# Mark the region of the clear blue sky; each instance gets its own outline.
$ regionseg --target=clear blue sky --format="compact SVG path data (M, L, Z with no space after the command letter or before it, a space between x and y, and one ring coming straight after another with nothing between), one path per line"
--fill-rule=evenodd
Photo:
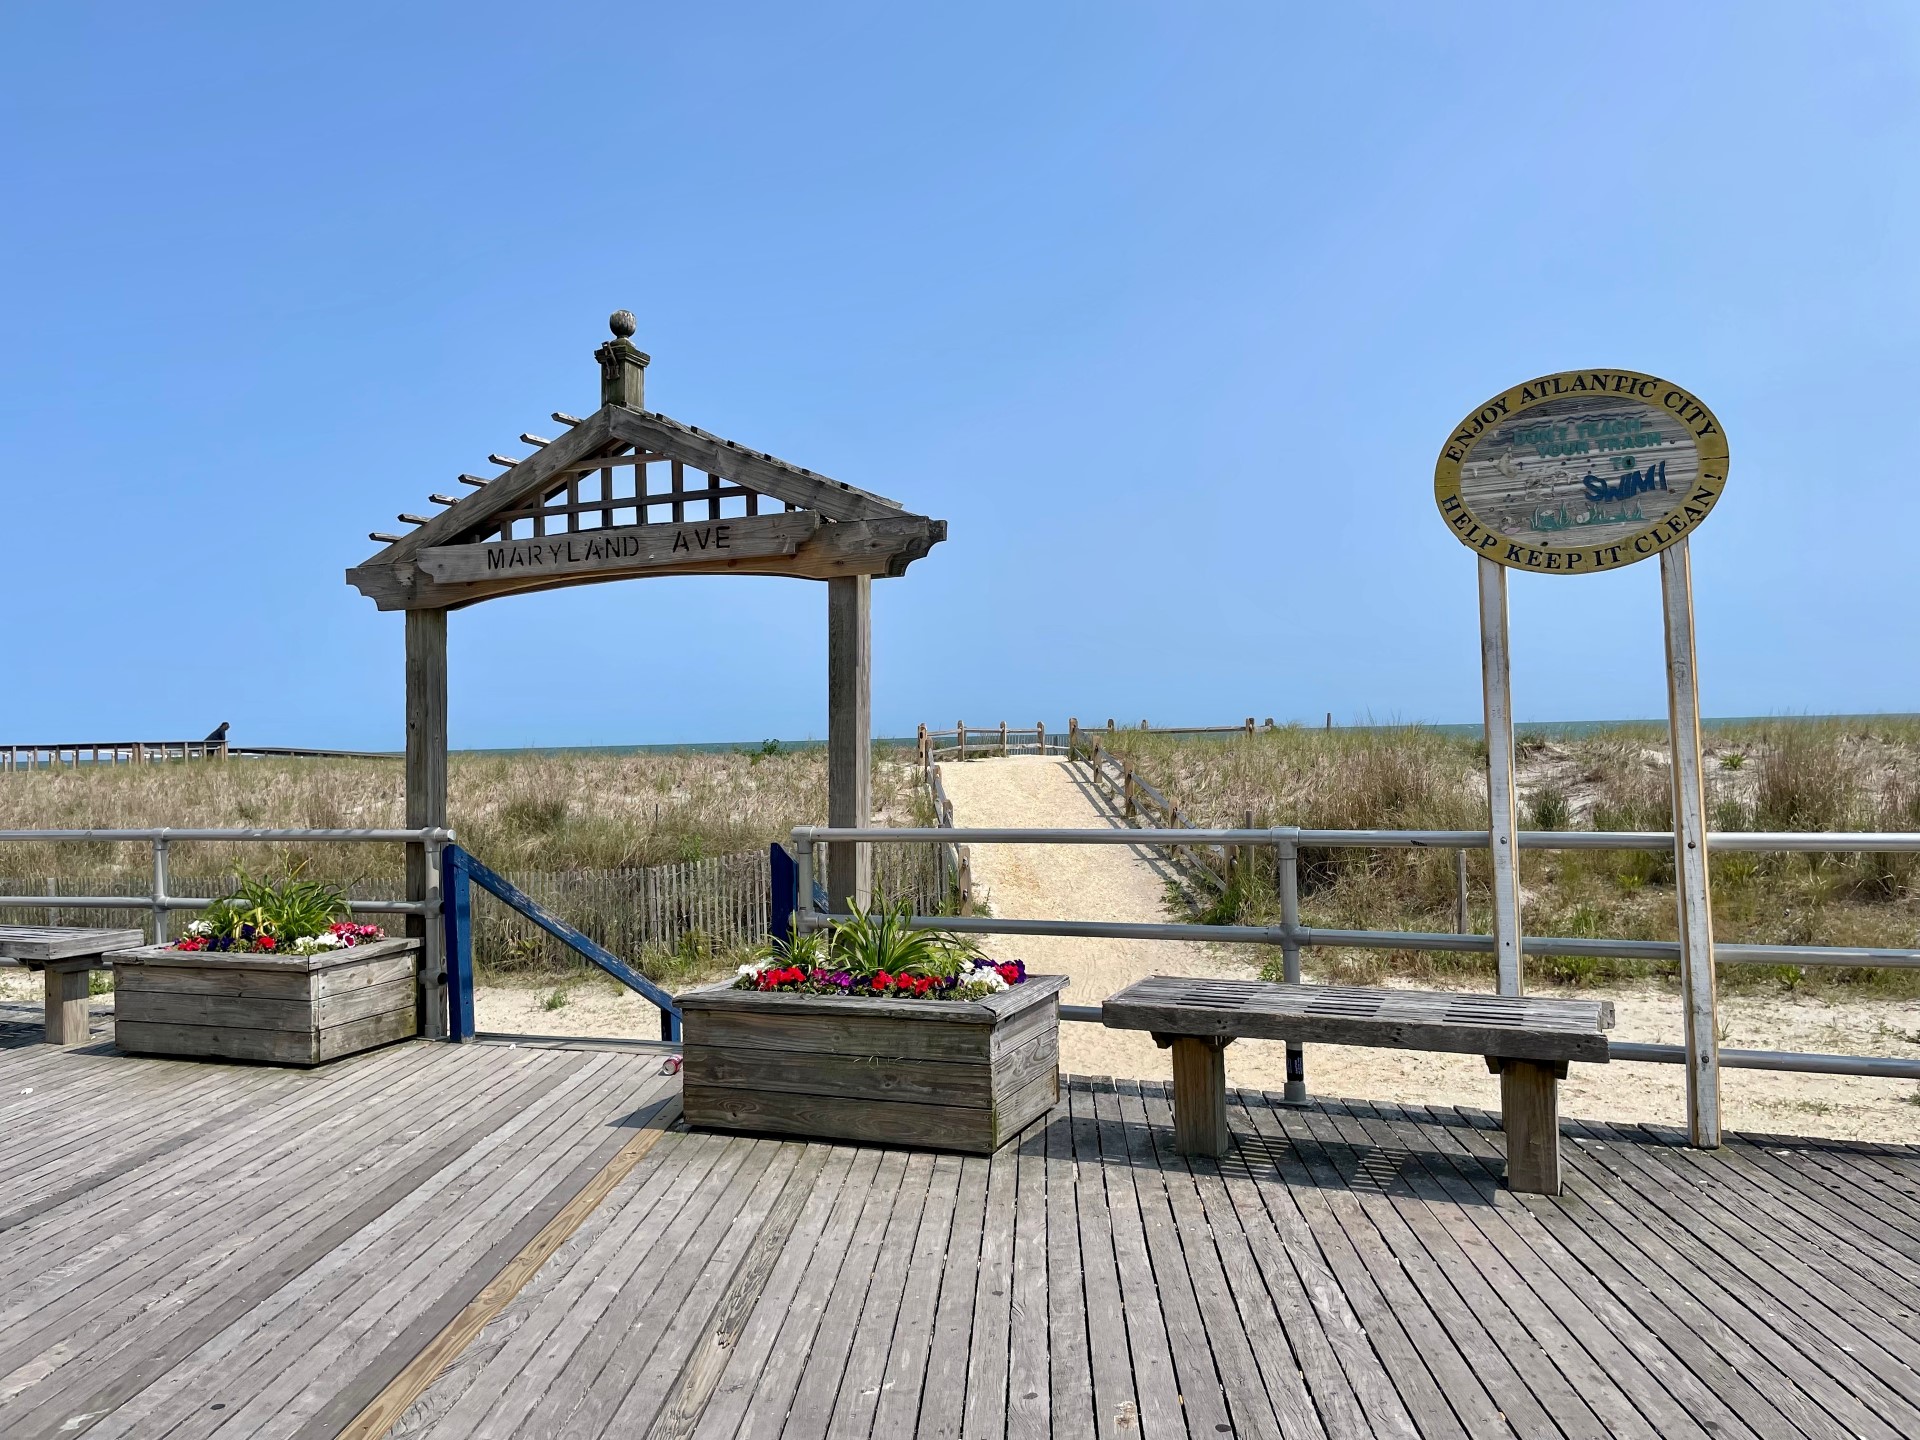
M657 409L948 519L951 539L875 595L875 729L898 734L920 720L1479 718L1473 562L1434 513L1431 468L1449 426L1484 397L1532 374L1604 363L1670 375L1715 406L1733 446L1727 497L1694 542L1703 693L1709 714L1920 710L1916 489L1906 431L1920 372L1920 8L1910 4L669 6L17 5L1 16L0 455L6 477L4 741L193 734L227 718L242 743L399 744L401 625L342 582L377 530L560 409L591 410L607 311L634 309ZM797 737L824 731L824 587L790 580L633 581L497 602L452 616L452 740L463 746ZM1517 707L1522 719L1660 715L1665 703L1654 563L1599 577L1513 577Z

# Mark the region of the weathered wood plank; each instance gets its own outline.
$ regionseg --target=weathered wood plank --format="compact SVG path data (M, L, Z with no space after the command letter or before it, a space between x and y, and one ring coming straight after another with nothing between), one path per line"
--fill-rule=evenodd
M957 1159L948 1174L955 1181L949 1224L922 1228L916 1265L920 1276L922 1327L902 1331L889 1358L888 1375L906 1381L881 1394L875 1413L873 1436L909 1434L957 1438L968 1384L971 1326L977 1293L990 1161L977 1156ZM920 1353L909 1347L909 1337L923 1334L930 1337Z
M1900 1432L1862 1403L1855 1382L1837 1383L1818 1365L1810 1366L1793 1340L1802 1332L1796 1316L1767 1303L1764 1316L1753 1305L1752 1289L1708 1250L1630 1195L1620 1196L1610 1172L1589 1162L1596 1145L1580 1144L1567 1151L1567 1161L1587 1185L1563 1197L1563 1205L1578 1193L1594 1223L1590 1228L1621 1246L1634 1279L1671 1307L1782 1414L1808 1435L1892 1437ZM1485 1132L1492 1118L1465 1111L1478 1154L1500 1155ZM1589 1256L1589 1267L1604 1262Z
M1070 1150L1075 1173L1070 1216L1077 1233L1082 1312L1077 1321L1079 1333L1056 1341L1062 1365L1069 1365L1084 1352L1089 1373L1092 1432L1102 1438L1137 1436L1139 1407L1128 1350L1126 1325L1114 1318L1125 1316L1119 1281L1107 1173L1101 1157L1099 1129L1090 1082L1076 1077L1067 1084ZM1057 1408L1057 1424L1076 1425L1070 1401ZM1051 1290L1056 1305L1072 1305L1062 1289ZM1054 1235L1059 1216L1050 1214L1050 1235ZM1063 1225L1059 1233L1064 1247L1068 1233ZM1056 1191L1050 1175L1050 1203Z
M1414 1317L1407 1330L1451 1397L1457 1386L1478 1386L1493 1399L1503 1416L1523 1434L1553 1433L1559 1424L1572 1424L1575 1435L1588 1440L1605 1440L1590 1415L1581 1415L1577 1403L1559 1407L1567 1398L1560 1386L1553 1387L1554 1414L1533 1391L1499 1340L1512 1338L1513 1321L1501 1306L1479 1313L1456 1289L1391 1202L1390 1190L1397 1183L1398 1157L1377 1154L1369 1143L1342 1138L1336 1117L1323 1107L1315 1111L1299 1112L1282 1123L1297 1126L1296 1145L1304 1138L1310 1167L1317 1167L1329 1182L1348 1186L1343 1202L1348 1233L1368 1257L1370 1269L1383 1291L1400 1290L1400 1313Z
M1060 1104L1044 1121L1045 1250L1047 1370L1041 1381L1049 1392L1048 1421L1051 1434L1062 1440L1092 1440L1097 1433L1089 1306L1083 1271L1078 1220L1082 1207L1074 1148L1073 1118L1068 1104Z
M899 1151L884 1153L868 1189L868 1197L838 1274L832 1279L813 1343L783 1426L762 1426L763 1432L799 1440L819 1440L828 1432L836 1402L844 1387L854 1383L853 1336L870 1301L890 1313L898 1300L899 1268L887 1265L883 1284L881 1269L889 1234L899 1240L914 1230L925 1195L926 1155L911 1157L922 1163L910 1171L918 1186L909 1177L909 1156Z
M1394 1138L1419 1160L1434 1189L1423 1191L1436 1218L1463 1240L1490 1283L1528 1308L1522 1318L1536 1335L1545 1323L1531 1307L1536 1300L1585 1352L1571 1357L1571 1374L1597 1414L1606 1415L1615 1404L1631 1403L1660 1436L1706 1436L1702 1421L1712 1421L1712 1434L1726 1440L1760 1434L1673 1354L1644 1316L1622 1304L1597 1276L1580 1265L1571 1251L1546 1241L1545 1219L1515 1203L1499 1204L1496 1189L1449 1139L1443 1125L1419 1121L1402 1107L1375 1102L1360 1123Z
M1016 1153L1017 1189L1012 1213L1005 1218L1014 1230L1009 1341L1007 1440L1043 1440L1055 1433L1052 1416L1050 1298L1052 1288L1046 1120L1039 1120L1019 1134L1009 1147Z
M532 539L453 544L429 547L420 551L416 561L424 574L442 585L526 576L584 574L600 579L623 578L653 569L707 559L790 556L820 528L825 518L814 512L791 513L697 524L653 523L587 530Z
M1283 1339L1277 1344L1250 1320L1247 1330L1263 1366L1294 1362L1330 1437L1389 1437L1393 1440L1412 1440L1414 1425L1305 1222L1294 1205L1267 1138L1257 1133L1247 1111L1265 1106L1259 1095L1229 1092L1230 1117L1242 1122L1233 1128L1235 1152L1220 1165L1218 1175L1202 1181L1198 1188L1214 1228L1238 1231L1274 1308Z
M0 957L42 963L48 961L91 957L141 944L144 932L134 929L57 926L0 925Z
M1250 1421L1249 1434L1277 1434L1270 1408L1260 1414L1251 1395L1242 1393L1240 1412L1234 1411L1226 1388L1240 1378L1228 1349L1224 1365L1208 1333L1193 1272L1186 1260L1169 1190L1177 1181L1162 1168L1162 1152L1172 1159L1171 1134L1151 1125L1139 1081L1116 1081L1119 1110L1126 1127L1129 1163L1133 1169L1142 1222L1184 1414L1191 1433L1232 1435L1237 1414Z
M854 1142L902 1144L989 1154L999 1143L992 1110L901 1101L878 1104L865 1100L813 1095L780 1094L710 1086L687 1080L683 1089L689 1124L695 1128L805 1136L829 1133Z
M1187 1266L1218 1366L1236 1434L1313 1437L1327 1434L1278 1318L1275 1300L1269 1293L1238 1224L1212 1224L1214 1214L1231 1221L1233 1212L1221 1201L1219 1211L1207 1210L1203 1190L1217 1190L1223 1164L1214 1159L1161 1155L1161 1165L1174 1218L1187 1243ZM1142 1084L1142 1098L1150 1122L1157 1127L1173 1125L1169 1094L1164 1087Z
M781 1147L773 1143L735 1139L708 1147L707 1160L673 1207L660 1215L661 1224L632 1238L643 1255L640 1263L590 1328L572 1315L536 1350L504 1358L495 1370L504 1383L497 1390L478 1394L482 1405L492 1397L491 1409L454 1410L440 1426L441 1434L491 1440L527 1434L635 1434L644 1423L616 1419L683 1306L692 1303L703 1320L720 1296L715 1288L693 1296L695 1278L726 1236L737 1212L751 1203ZM763 1199L770 1204L778 1186Z
M489 1112L483 1093L465 1118L427 1139L404 1129L410 1115L391 1105L376 1110L377 1124L364 1108L347 1111L345 1132L366 1144L379 1144L382 1125L400 1127L383 1163L367 1165L351 1184L341 1185L342 1160L312 1143L312 1130L301 1131L289 1149L311 1178L298 1190L300 1206L277 1204L281 1191L254 1183L244 1188L248 1206L264 1206L268 1220L246 1232L240 1249L196 1239L196 1229L174 1229L169 1242L180 1247L180 1259L152 1245L139 1251L143 1268L176 1293L169 1305L148 1305L136 1325L125 1322L128 1285L150 1283L122 1266L104 1272L109 1288L90 1287L89 1302L113 1345L85 1351L85 1364L105 1382L82 1408L117 1411L149 1382L224 1330L235 1312L277 1293L289 1278L300 1273L438 1175L479 1136L501 1129L501 1115ZM229 1224L247 1225L247 1209L231 1202L236 1180L228 1174L226 1198L193 1207L192 1215L206 1218L217 1238ZM148 1325L163 1327L164 1343L134 1345ZM63 1345L72 1346L80 1334L67 1322L57 1332ZM313 1225L303 1211L316 1206L324 1221ZM118 1412L101 1433L114 1434L123 1418ZM137 1409L124 1420L139 1434ZM175 1392L154 1392L158 1401Z
M997 1073L984 1061L902 1059L691 1044L683 1046L685 1069L701 1083L727 1088L745 1088L804 1095L822 1095L863 1100L880 1097L986 1110L994 1105Z
M791 1298L748 1407L736 1432L739 1440L762 1440L779 1434L819 1334L823 1316L831 1300L834 1282L858 1230L857 1222L871 1198L882 1152L864 1150L856 1152L831 1216L815 1245L807 1269Z
M1496 1283L1474 1264L1474 1253L1430 1209L1422 1192L1425 1171L1390 1133L1384 1145L1344 1104L1320 1107L1328 1138L1335 1138L1355 1156L1367 1156L1355 1178L1365 1171L1366 1188L1375 1191L1362 1202L1392 1249L1448 1328L1462 1352L1474 1358L1476 1371L1501 1401L1510 1420L1531 1408L1564 1436L1600 1440L1616 1435L1653 1440L1654 1432L1631 1406L1607 1399L1605 1410L1597 1414L1573 1381L1592 1373L1575 1341L1523 1286Z
M860 1184L853 1174L853 1162L861 1153L845 1146L827 1150L818 1175L810 1187L790 1242L780 1254L751 1313L693 1430L700 1437L733 1437L756 1397L761 1377L822 1236L832 1222L848 1184Z
M228 994L184 993L172 988L151 988L141 993L137 1004L122 998L123 1024L159 1024L304 1033L390 1011L413 1009L414 987L410 957L399 958L405 973L381 985L343 991L316 1001L305 998L238 996Z
M1408 1414L1419 1417L1422 1436L1498 1434L1503 1424L1497 1408L1471 1374L1459 1365L1430 1372L1421 1348L1433 1323L1405 1281L1382 1280L1377 1262L1383 1246L1370 1225L1356 1223L1349 1232L1350 1200L1337 1176L1318 1163L1318 1153L1308 1136L1296 1136L1297 1115L1269 1104L1247 1106L1246 1112L1269 1154L1295 1167L1301 1183L1287 1183L1269 1204L1293 1203L1315 1246L1329 1265L1371 1348L1377 1353ZM1363 1381L1365 1371L1355 1369L1356 1387Z
M864 828L870 821L872 804L871 677L871 577L862 575L830 579L827 583L828 627L828 825L841 828ZM872 847L858 842L831 842L826 849L825 878L830 909L861 910L871 904Z
M964 1409L957 1416L961 1436L1003 1435L1007 1421L1014 1247L1014 1215L1018 1183L1018 1156L1013 1146L996 1150L989 1166L985 1210L973 1296L973 1316L967 1365Z
M1139 981L1102 1002L1102 1023L1110 1027L1146 1030L1162 1035L1279 1039L1284 1041L1419 1049L1535 1060L1604 1062L1609 1054L1605 1032L1614 1021L1610 1002L1554 1000L1446 992L1423 992L1223 980L1200 981L1156 976Z
M832 1440L868 1436L899 1338L899 1326L912 1318L930 1319L929 1295L923 1285L917 1289L920 1301L916 1311L907 1310L911 1270L919 1254L919 1238L926 1229L928 1208L938 1203L931 1186L941 1172L935 1166L952 1161L919 1152L909 1158L897 1201L883 1209L885 1229L857 1325L849 1327L850 1342L843 1372L824 1433ZM950 1215L951 1190L939 1212ZM795 1418L802 1412L796 1400ZM820 1433L816 1424L808 1433Z
M1116 1421L1131 1419L1145 1435L1177 1435L1186 1427L1179 1378L1176 1374L1167 1325L1153 1280L1153 1264L1147 1240L1140 1183L1132 1160L1129 1127L1123 1118L1119 1092L1111 1078L1101 1077L1093 1081L1093 1106L1103 1163L1123 1315L1132 1357L1132 1378L1139 1405L1137 1415L1119 1414Z

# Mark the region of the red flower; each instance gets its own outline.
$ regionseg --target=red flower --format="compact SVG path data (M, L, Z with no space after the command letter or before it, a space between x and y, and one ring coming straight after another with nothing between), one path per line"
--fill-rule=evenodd
M267 935L260 935L257 942L262 950L273 951L276 947L276 943L274 937Z
M996 965L994 969L1007 984L1014 984L1021 983L1025 977L1025 968L1023 962L1007 962Z
M881 970L874 975L870 987L876 992L883 992L895 986L895 978L888 972Z

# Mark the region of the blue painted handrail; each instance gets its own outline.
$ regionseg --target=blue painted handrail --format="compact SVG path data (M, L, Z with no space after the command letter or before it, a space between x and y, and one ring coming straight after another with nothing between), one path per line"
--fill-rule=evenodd
M455 843L443 847L443 905L449 973L449 1038L465 1041L474 1035L472 936L470 884L475 883L657 1006L661 1013L661 1039L676 1041L680 1038L680 1011L671 994L659 987L586 935L555 916Z

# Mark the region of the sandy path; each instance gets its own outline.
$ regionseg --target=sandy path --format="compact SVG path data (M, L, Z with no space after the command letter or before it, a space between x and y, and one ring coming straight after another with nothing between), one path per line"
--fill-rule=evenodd
M1115 846L980 846L973 849L974 885L997 916L1145 921L1167 920L1163 872L1145 851ZM1723 1112L1728 1129L1920 1142L1920 1087L1913 1082L1727 1070L1722 1083ZM1920 1057L1920 1002L1860 1000L1838 1002L1740 993L1721 998L1723 1046ZM1092 828L1116 823L1065 762L1053 758L1017 757L944 765L941 775L959 824ZM1091 1004L1148 973L1253 977L1259 958L1240 947L1173 942L1010 937L989 944L996 954L1022 957L1036 970L1070 975L1069 1003ZM1498 1107L1498 1085L1479 1058L1348 1047L1307 1047L1308 1086L1317 1093L1414 1103ZM1624 1063L1574 1066L1562 1092L1564 1113L1625 1122L1685 1123L1683 1077L1679 1066ZM1143 1034L1072 1023L1061 1028L1062 1068L1073 1073L1160 1078L1168 1074L1166 1057ZM1678 992L1668 984L1646 983L1582 993L1605 995L1617 1005L1617 1039L1675 1043L1682 1039ZM1284 1047L1272 1042L1240 1041L1225 1051L1229 1083L1278 1090L1284 1082Z

